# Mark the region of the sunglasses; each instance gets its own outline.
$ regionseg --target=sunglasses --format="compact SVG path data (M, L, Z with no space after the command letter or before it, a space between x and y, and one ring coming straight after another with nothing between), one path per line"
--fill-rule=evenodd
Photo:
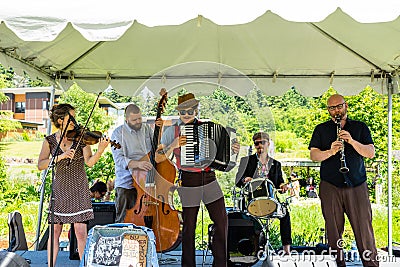
M268 142L266 140L262 140L260 141L254 141L254 145L257 146L261 144L264 145Z
M194 114L194 109L191 109L187 110L179 110L179 114L182 115L187 115L185 114L192 115Z

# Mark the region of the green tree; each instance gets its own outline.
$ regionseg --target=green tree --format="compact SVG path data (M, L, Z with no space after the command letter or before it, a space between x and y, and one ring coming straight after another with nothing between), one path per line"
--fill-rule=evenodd
M87 93L80 88L77 84L74 84L64 93L60 96L59 103L68 103L76 108L76 118L77 122L83 127L88 120L88 126L89 130L107 131L113 123L113 118L106 115L106 110L101 109L97 104L90 119L89 120L89 116L95 103L97 96L91 93Z
M7 69L2 65L0 63L0 88L8 88L13 87L13 80L14 72L12 68Z
M285 111L289 110L289 111L293 108L300 108L298 107L306 108L310 108L310 102L309 98L302 95L293 87L286 92L286 93L281 96L270 96L266 97L266 99L271 107L277 108L281 109Z
M12 112L4 111L0 111L0 132L5 132L17 129L21 129L22 127L21 123L17 121L12 120L9 118L12 118Z
M31 87L49 86L51 85L50 83L46 82L45 82L41 79L40 78L32 79L26 74L25 73L25 77L27 81L28 86Z
M11 130L23 128L20 122L11 120L12 116L12 112L6 111L0 111L0 132L6 132ZM13 82L14 72L12 68L7 69L3 67L4 66L0 64L0 88L6 88L13 87ZM0 90L0 103L8 102L9 98Z
M8 101L9 99L4 93L0 91L0 103L2 103Z
M371 132L374 142L376 154L375 158L382 159L387 156L387 97L377 93L371 87L366 87L360 94L353 96L345 98L349 106L348 115L351 118L359 120L365 122L368 126Z
M104 92L104 96L111 100L112 102L117 103L123 103L132 102L132 97L128 96L123 96L118 93L115 89L111 88L109 88Z

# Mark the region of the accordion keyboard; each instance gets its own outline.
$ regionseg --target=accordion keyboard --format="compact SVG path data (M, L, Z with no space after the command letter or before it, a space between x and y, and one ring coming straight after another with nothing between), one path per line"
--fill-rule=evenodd
M230 128L226 128L221 125L210 122L204 122L197 124L188 124L180 126L180 135L186 136L186 145L181 147L181 167L188 167L201 168L210 167L219 170L226 171L230 170L236 163L236 159L237 155L234 155L232 151L232 146L233 142L236 142L236 134L234 129Z

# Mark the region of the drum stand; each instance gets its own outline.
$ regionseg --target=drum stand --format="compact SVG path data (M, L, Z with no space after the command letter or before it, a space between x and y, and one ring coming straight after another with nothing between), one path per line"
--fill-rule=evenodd
M260 250L262 247L263 254L258 256L266 259L270 257L271 255L275 255L276 254L269 240L269 228L272 222L272 218L267 217L265 218L259 218L260 223L264 227L262 228L262 232L260 235L259 240Z
M269 240L269 229L273 219L278 219L282 217L276 217L269 215L268 216L262 217L258 219L263 227L262 232L264 236L264 240L263 241L260 233L260 241L259 239L260 248L262 247L261 245L263 242L263 255L259 255L261 256L267 261L269 260L271 255L277 255L277 254L273 248L272 245ZM284 209L284 212L285 216L288 211L288 205L289 199L292 197L288 197L284 203L281 203L282 207L279 208Z

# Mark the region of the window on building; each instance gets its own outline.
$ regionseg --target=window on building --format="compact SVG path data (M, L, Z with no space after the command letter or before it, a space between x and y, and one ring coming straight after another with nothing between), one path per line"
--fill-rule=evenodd
M15 113L25 113L25 102L16 102L15 105Z
M48 110L49 109L48 106L49 102L45 100L43 100L42 105L42 110Z

